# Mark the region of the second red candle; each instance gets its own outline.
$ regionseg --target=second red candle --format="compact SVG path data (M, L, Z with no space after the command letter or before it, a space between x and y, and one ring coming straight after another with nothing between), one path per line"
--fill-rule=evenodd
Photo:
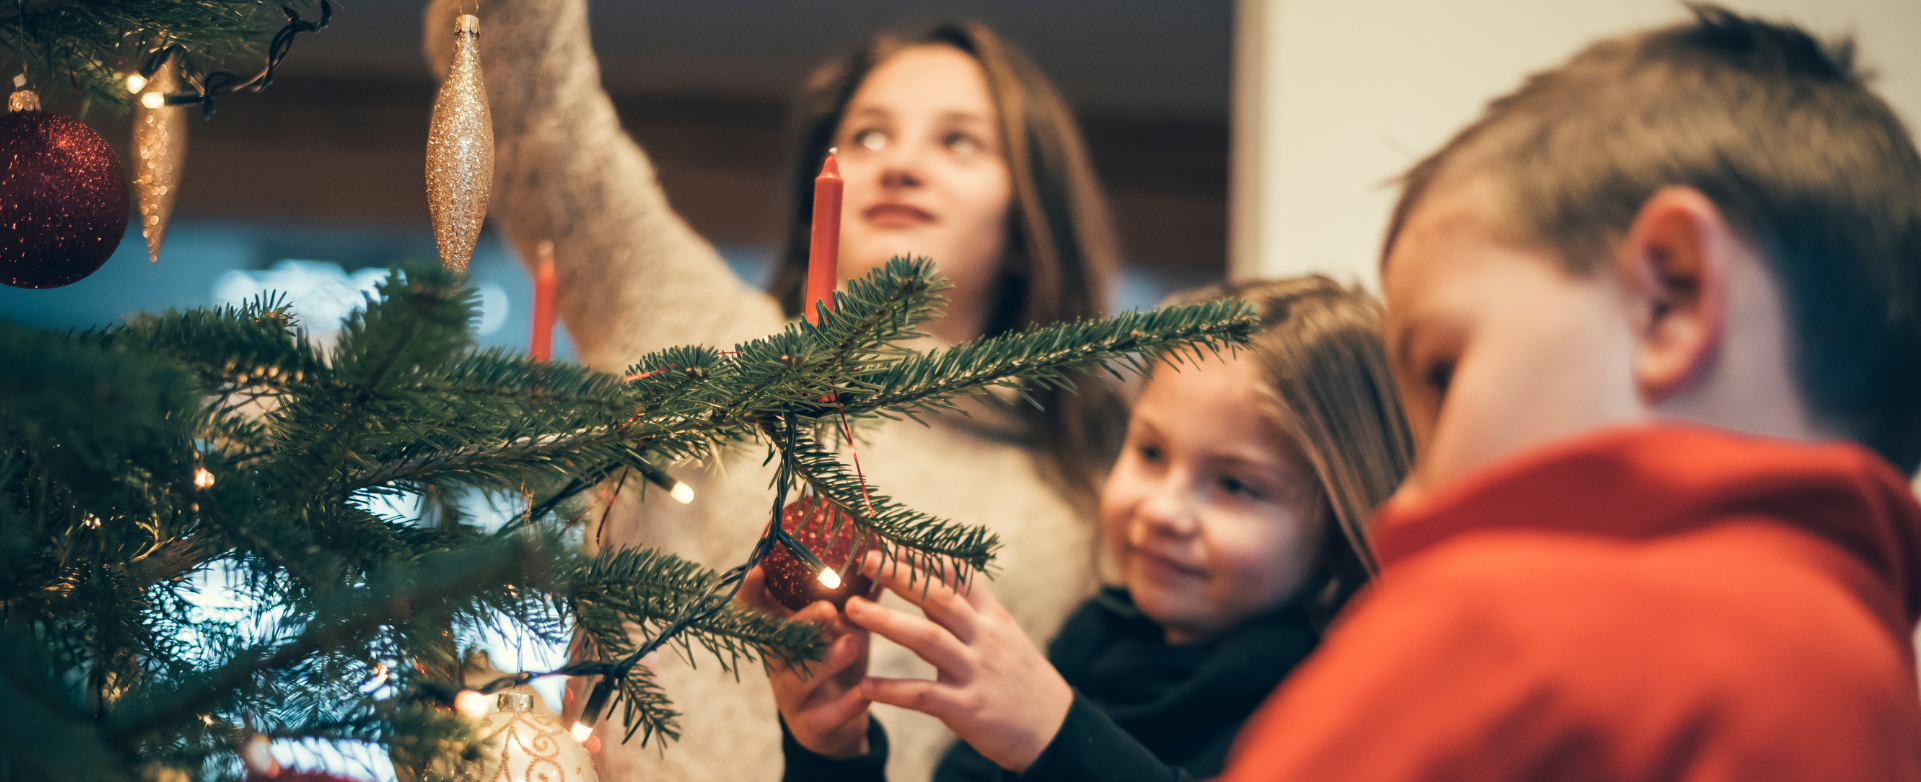
M843 186L844 182L840 176L834 150L830 150L815 181L809 261L805 298L803 304L803 316L812 323L816 320L816 302L824 303L829 310L833 308L833 293L837 285L838 253Z

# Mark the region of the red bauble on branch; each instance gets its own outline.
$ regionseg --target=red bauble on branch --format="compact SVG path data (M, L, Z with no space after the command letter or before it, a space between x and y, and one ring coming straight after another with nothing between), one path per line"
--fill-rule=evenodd
M51 288L70 284L91 274L107 260L124 236L129 218L129 187L121 165L108 143L89 127L71 118L34 109L0 115L0 283L22 288Z
M806 496L787 505L782 514L782 528L793 538L806 547L828 567L834 569L840 585L831 589L808 567L782 545L775 545L761 561L768 592L787 608L799 610L816 601L827 600L840 607L853 595L872 596L875 584L858 570L866 552L875 547L872 536L860 531L852 519L837 507L814 496Z

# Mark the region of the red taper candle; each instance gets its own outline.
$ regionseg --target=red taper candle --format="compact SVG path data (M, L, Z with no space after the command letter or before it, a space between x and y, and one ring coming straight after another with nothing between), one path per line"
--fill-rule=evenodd
M803 316L811 322L815 320L817 302L823 302L828 309L834 308L832 295L837 285L838 253L843 188L844 182L839 173L836 157L837 150L831 148L815 181L809 261Z
M537 247L537 260L534 278L534 297L529 354L536 361L550 361L552 356L552 337L555 318L557 279L553 257L553 243L544 239Z

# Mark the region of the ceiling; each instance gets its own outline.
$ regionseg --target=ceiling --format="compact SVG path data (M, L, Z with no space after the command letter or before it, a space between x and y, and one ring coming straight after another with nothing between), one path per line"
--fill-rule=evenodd
M816 64L878 30L969 17L985 22L1026 50L1056 82L1074 108L1083 113L1224 122L1228 110L1233 0L835 0L611 0L589 4L604 81L613 93L665 95L690 94L741 99L784 100ZM422 0L338 0L332 28L299 41L282 70L289 78L339 78L423 81L430 77L419 53Z

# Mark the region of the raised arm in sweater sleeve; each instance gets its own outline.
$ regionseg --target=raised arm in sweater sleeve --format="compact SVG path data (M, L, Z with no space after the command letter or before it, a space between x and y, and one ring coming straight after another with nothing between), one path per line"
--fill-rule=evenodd
M648 351L679 344L727 345L774 331L783 319L771 298L742 284L713 248L672 210L648 157L621 128L610 99L603 89L591 44L585 0L487 0L479 4L481 60L495 131L496 165L489 217L526 260L541 240L553 240L558 284L558 310L586 365L617 372ZM462 9L473 10L474 0L434 0L426 15L426 51L431 64L442 74L451 60L454 19Z

